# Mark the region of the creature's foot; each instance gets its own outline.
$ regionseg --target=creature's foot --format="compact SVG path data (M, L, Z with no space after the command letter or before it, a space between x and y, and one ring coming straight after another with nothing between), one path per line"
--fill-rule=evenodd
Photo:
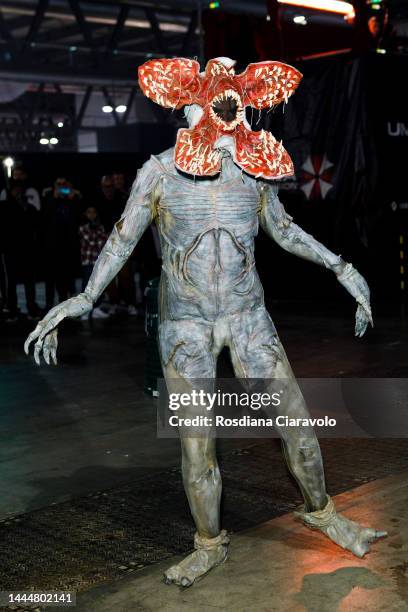
M166 584L173 583L185 587L191 586L195 580L203 576L213 568L222 563L227 559L229 539L226 534L226 531L221 531L217 537L210 539L200 537L196 532L194 540L195 551L189 555L180 563L171 567L165 572L164 577Z
M300 517L306 525L312 528L320 530L334 542L343 548L350 551L355 555L362 558L369 551L371 543L380 538L387 536L387 532L383 531L379 531L369 528L365 528L358 524L337 513L333 501L328 496L328 502L323 510L307 513L303 507L294 513L296 517Z

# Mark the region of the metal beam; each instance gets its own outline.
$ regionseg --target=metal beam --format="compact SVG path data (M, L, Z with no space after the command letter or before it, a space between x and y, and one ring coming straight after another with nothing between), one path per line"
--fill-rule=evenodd
M120 8L116 23L112 31L106 50L105 55L108 56L117 48L119 40L123 32L124 28L129 12L129 5L121 4Z
M91 29L88 22L85 18L83 11L79 3L79 0L68 0L70 6L78 24L80 30L82 34L85 44L91 49L94 61L96 65L99 63L99 56L96 51L92 35Z
M193 40L198 23L198 11L193 11L191 15L189 24L188 29L184 37L181 49L181 55L183 56L188 53L189 49L191 48L191 44Z
M87 87L87 88L83 99L78 113L75 119L75 126L78 130L80 128L85 114L89 103L89 101L93 91L93 86L91 85Z
M131 66L127 72L126 76L124 69L119 75L118 71L111 67L104 70L90 70L79 73L77 69L64 67L62 73L61 68L50 68L46 71L43 66L40 69L36 66L28 64L0 64L0 80L29 83L43 81L50 83L87 85L92 84L97 87L105 86L110 87L114 83L116 87L126 87L133 86L136 80L135 71L135 64L133 61Z
M134 99L137 92L137 88L136 86L131 89L126 105L127 107L123 117L122 123L124 126L127 122L131 109L133 105Z
M46 9L47 9L50 0L39 0L35 13L31 22L29 30L25 39L22 46L23 51L33 42L34 42L44 18Z
M54 29L50 29L42 32L37 36L36 42L40 43L44 43L58 41L64 41L64 39L69 38L76 35L81 36L81 33L79 29L78 24L75 22L62 27L61 26Z
M2 37L5 41L10 42L14 41L14 38L11 30L10 29L8 22L4 18L4 16L2 11L0 8L0 33Z
M150 23L155 40L156 41L157 49L160 53L165 54L168 52L168 49L163 36L162 32L160 28L158 19L156 14L154 10L150 8L146 8L145 11L147 17Z

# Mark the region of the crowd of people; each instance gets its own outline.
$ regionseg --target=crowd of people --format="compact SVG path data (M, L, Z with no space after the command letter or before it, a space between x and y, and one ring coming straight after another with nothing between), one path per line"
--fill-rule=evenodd
M56 303L60 302L77 293L77 278L82 277L82 288L86 286L97 258L114 225L123 212L129 193L124 172L114 172L101 178L100 186L92 197L84 197L66 177L58 177L53 185L40 192L31 185L24 167L16 165L13 169L6 188L0 193L0 305L3 319L8 322L17 321L21 314L18 306L17 285L21 282L25 291L27 318L37 320ZM148 280L159 273L159 246L154 226L146 233L142 245L138 247L118 275L106 289L103 304L101 298L89 316L96 318L106 318L118 312L136 315L143 297L143 290ZM45 308L38 307L36 293L39 281L45 283Z

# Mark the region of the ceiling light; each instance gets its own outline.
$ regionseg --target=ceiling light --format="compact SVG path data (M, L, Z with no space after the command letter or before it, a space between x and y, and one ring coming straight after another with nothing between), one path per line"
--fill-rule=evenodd
M64 127L64 123L63 121L59 121L57 124L58 128L60 128Z
M279 3L313 9L337 13L343 15L354 16L354 9L353 5L349 2L345 2L341 0L278 0Z
M122 113L126 112L127 108L127 106L123 104L119 104L121 105L116 106L115 111L118 113Z
M51 145L55 145L58 144L59 141L58 138L54 137L51 137L49 141Z
M113 107L110 105L104 105L102 108L102 112L107 113L112 113L113 111Z
M48 138L44 137L42 137L39 141L40 144L43 145L48 145L50 141L49 140Z
M298 15L293 18L294 23L295 23L298 25L307 25L308 22L307 21L304 15Z

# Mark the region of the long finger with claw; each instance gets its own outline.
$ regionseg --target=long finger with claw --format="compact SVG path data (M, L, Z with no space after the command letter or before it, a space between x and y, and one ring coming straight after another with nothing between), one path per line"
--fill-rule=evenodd
M367 320L363 312L359 310L358 309L356 314L355 331L355 336L357 337L361 337L361 336L365 331L367 327Z
M51 352L54 346L54 341L55 343L54 336L54 330L47 335L44 340L43 349L43 354L45 362L50 366L50 362Z
M43 321L39 322L35 329L30 333L25 342L24 346L24 350L27 355L29 354L30 344L34 341L39 337L44 326L45 318Z
M374 326L372 312L370 307L368 303L362 303L358 305L358 310L363 311L365 315L373 328Z
M48 321L43 328L39 336L39 340L43 340L64 318L64 314L63 313L59 313Z
M58 337L58 328L55 328L51 333L52 340L50 354L54 365L57 365L57 357Z
M41 340L39 340L35 343L34 348L34 358L37 365L41 365L40 358L41 352L43 345L43 341Z

